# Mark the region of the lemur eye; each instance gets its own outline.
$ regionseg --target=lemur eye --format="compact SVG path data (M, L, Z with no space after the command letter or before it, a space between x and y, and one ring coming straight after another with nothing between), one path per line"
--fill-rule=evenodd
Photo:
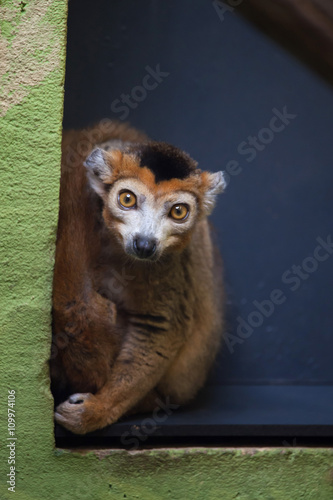
M136 202L137 200L135 195L130 191L121 191L118 196L118 202L121 207L127 209L133 208L136 206Z
M170 216L174 219L178 221L182 221L186 219L187 218L189 213L189 209L187 205L183 204L178 204L173 206L170 212Z

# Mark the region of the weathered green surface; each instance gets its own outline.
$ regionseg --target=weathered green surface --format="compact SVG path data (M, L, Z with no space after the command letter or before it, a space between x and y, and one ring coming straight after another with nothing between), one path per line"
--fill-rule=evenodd
M0 3L0 155L1 159L0 264L1 384L0 427L1 454L0 461L0 499L6 500L10 498L36 500L152 499L292 500L296 499L333 500L333 451L328 449L308 450L295 449L253 450L202 449L134 452L118 451L84 455L54 450L52 405L47 369L50 341L51 284L57 216L60 162L60 136L62 112L66 8L66 0L27 0L23 2L13 0ZM16 390L16 482L15 493L8 491L6 482L9 471L8 457L7 402L8 389Z

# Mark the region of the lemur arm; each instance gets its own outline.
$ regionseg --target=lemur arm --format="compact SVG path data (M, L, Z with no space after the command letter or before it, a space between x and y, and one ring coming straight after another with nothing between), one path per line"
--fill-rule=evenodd
M107 382L95 395L88 393L72 395L69 399L57 407L55 417L57 422L73 432L79 434L84 434L114 423L147 396L156 386L163 375L174 359L182 344L182 340L176 337L169 332L152 332L148 335L142 331L133 328L128 334L120 352L112 368L111 376ZM152 397L151 408L152 411L157 405Z

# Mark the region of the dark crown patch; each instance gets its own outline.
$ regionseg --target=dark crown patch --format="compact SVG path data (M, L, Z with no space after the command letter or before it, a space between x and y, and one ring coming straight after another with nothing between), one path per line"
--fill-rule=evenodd
M196 168L196 162L188 155L179 149L166 143L160 142L153 142L140 146L138 153L141 167L147 167L154 173L155 177L156 183L166 180L170 180L175 178L179 179L183 179L189 176Z

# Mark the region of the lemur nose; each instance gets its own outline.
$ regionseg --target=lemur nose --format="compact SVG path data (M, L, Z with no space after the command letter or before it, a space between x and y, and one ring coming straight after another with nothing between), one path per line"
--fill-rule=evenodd
M134 239L133 246L135 251L137 255L141 258L146 258L150 257L155 253L156 249L156 240L154 239L150 239L143 237L138 236L135 240Z

